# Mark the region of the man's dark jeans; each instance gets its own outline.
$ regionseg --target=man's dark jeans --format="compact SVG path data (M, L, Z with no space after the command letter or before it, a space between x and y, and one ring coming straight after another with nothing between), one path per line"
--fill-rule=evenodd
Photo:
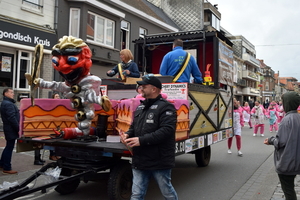
M297 195L296 195L294 182L296 175L288 175L278 174L279 179L281 184L281 187L284 193L286 200L297 200Z
M12 140L6 140L6 146L3 151L2 154L0 162L0 166L2 166L3 170L7 171L12 170L11 164L12 154L14 148L15 142L16 140L14 139Z

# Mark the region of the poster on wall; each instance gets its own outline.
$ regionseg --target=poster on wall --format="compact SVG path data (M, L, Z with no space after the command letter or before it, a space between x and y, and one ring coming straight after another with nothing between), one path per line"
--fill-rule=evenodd
M1 71L4 72L11 72L11 59L13 58L6 56L2 56L2 60Z

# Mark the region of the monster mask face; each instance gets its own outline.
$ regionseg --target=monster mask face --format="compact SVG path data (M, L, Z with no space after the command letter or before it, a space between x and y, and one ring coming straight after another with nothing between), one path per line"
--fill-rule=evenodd
M89 48L81 39L75 38L71 36L65 36L59 40L61 41L53 47L52 56L53 54L52 61L52 65L60 74L66 81L66 84L69 85L77 84L83 77L89 74L92 63L91 58L91 52Z

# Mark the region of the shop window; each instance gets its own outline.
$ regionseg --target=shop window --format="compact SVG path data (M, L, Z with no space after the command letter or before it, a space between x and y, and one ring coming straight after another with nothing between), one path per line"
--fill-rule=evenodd
M0 65L1 69L0 74L0 88L12 87L12 82L13 77L12 75L14 67L13 68L14 60L14 56L13 54L9 54L0 52Z
M87 36L88 40L107 46L112 47L114 47L115 27L115 22L113 21L98 15L97 15L90 12L88 13L87 22Z
M70 14L69 31L69 35L71 35L75 37L79 37L80 20L80 9L76 8L70 8Z
M265 82L265 90L268 91L269 91L269 82Z
M26 72L30 73L30 68L31 64L32 54L31 52L22 51L18 51L18 55L17 66L16 68L14 78L15 76L15 83L14 88L19 89L29 89L28 83L24 75Z

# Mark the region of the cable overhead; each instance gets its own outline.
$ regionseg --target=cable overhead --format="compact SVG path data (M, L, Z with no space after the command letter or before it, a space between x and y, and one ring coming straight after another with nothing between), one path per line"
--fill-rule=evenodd
M255 45L255 47L260 46L291 46L300 45L300 43L298 44L274 44L260 45Z

